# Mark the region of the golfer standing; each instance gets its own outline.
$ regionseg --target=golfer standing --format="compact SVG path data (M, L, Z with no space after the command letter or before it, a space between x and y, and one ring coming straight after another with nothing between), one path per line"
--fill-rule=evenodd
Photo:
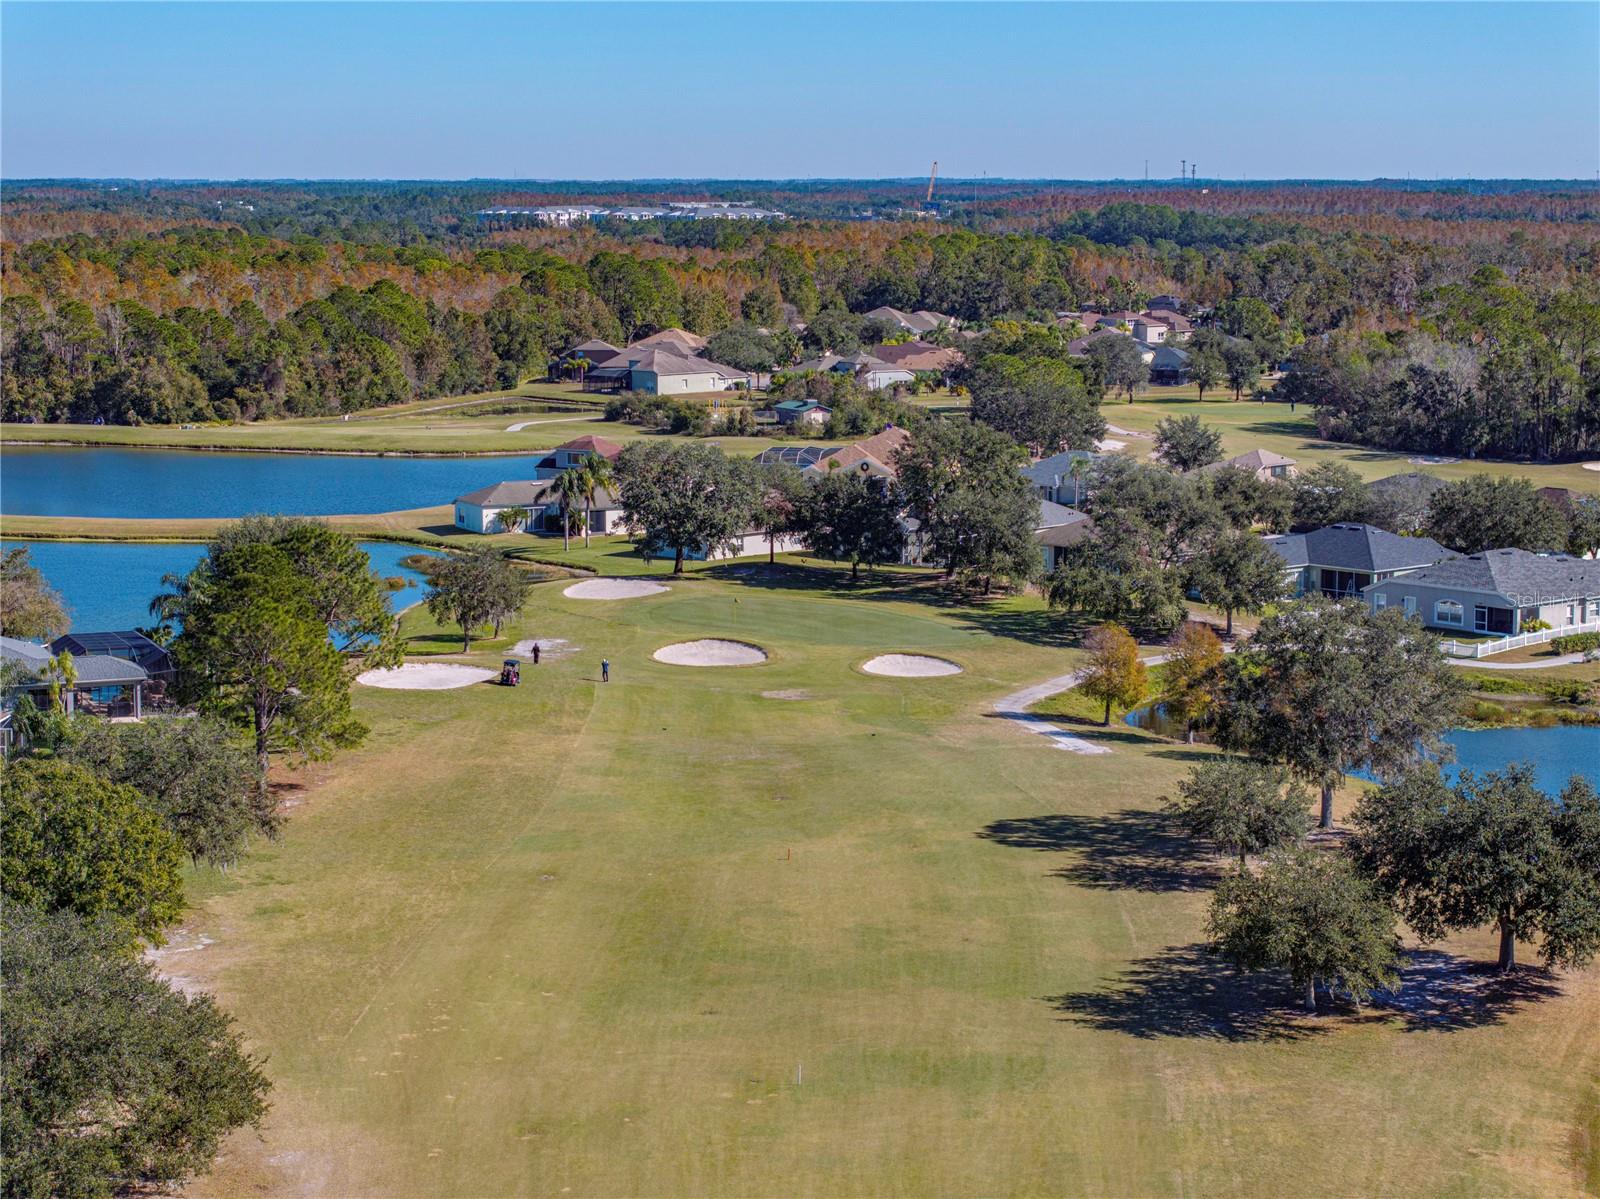
M609 661L603 658L601 663L602 679L602 683L609 683Z

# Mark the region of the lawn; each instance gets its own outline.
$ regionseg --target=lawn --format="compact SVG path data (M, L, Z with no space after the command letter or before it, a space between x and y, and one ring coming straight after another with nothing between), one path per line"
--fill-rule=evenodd
M525 453L551 447L580 436L595 435L623 441L658 435L641 428L602 419L605 397L582 393L573 384L530 384L512 391L421 401L353 414L349 420L333 417L302 418L233 424L138 426L63 424L0 424L0 440L138 447L362 453L459 454ZM728 437L713 439L732 455L753 455L778 442L770 437ZM587 410L538 411L544 402L587 405ZM483 412L518 404L524 410Z
M1285 403L1234 402L1225 389L1209 392L1206 401L1197 401L1193 387L1151 388L1134 404L1109 399L1101 408L1107 421L1120 428L1151 434L1162 417L1193 413L1221 432L1225 455L1231 456L1262 447L1295 459L1304 467L1323 461L1341 461L1369 480L1416 470L1451 481L1482 473L1527 477L1538 486L1561 486L1589 492L1600 491L1600 476L1574 463L1543 465L1482 460L1420 466L1407 460L1413 455L1386 452L1321 439L1311 413L1303 408L1292 414ZM1151 445L1141 439L1130 443L1129 452L1145 455Z
M668 595L606 604L565 599L561 583L541 584L507 637L566 638L582 650L524 671L524 686L422 693L357 690L372 733L365 747L298 773L287 832L230 872L196 871L188 933L214 942L171 959L184 975L217 989L277 1084L264 1136L235 1136L199 1195L1281 1195L1313 1188L1350 1194L1571 1195L1600 1183L1600 971L1525 984L1549 997L1473 1007L1453 952L1490 956L1488 937L1471 936L1420 962L1409 1011L1304 1021L1281 1006L1287 987L1235 980L1196 949L1214 867L1151 813L1197 753L1125 728L1075 730L1114 749L1099 758L1070 755L986 712L1000 694L1071 668L1078 656L1034 599L971 606L928 583L889 578L852 589L837 572L717 567L674 582ZM714 634L757 642L772 655L761 667L695 671L650 660L661 644ZM967 668L952 678L906 681L862 675L860 661L887 648L935 653ZM414 609L405 629L432 650L445 635ZM597 683L599 656L611 659L612 683Z

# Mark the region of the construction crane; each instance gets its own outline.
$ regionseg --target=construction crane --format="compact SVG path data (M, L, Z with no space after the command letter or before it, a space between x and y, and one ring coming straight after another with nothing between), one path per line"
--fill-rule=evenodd
M938 163L936 159L932 164L931 172L924 203L924 207L932 207L934 189L937 176Z

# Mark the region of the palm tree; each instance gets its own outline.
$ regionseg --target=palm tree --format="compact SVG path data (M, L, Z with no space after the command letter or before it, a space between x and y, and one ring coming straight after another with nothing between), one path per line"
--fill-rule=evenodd
M500 510L499 517L500 524L505 531L514 532L524 527L530 518L530 512L526 507L518 506L512 506Z
M1080 504L1082 500L1082 487L1083 479L1090 469L1092 460L1086 457L1075 457L1070 461L1068 473L1073 482L1073 502L1075 506Z
M592 514L597 492L603 488L609 489L614 483L614 471L611 462L603 456L597 453L589 456L580 469L584 486L585 512L584 543L587 548L589 541L589 532L593 522Z
M574 467L568 469L555 479L553 489L559 502L564 543L564 552L570 550L570 512L585 495L586 486L583 468Z
M45 671L48 682L48 693L52 707L58 705L65 711L68 703L63 695L63 687L68 695L75 689L78 675L73 656L69 651L63 650L50 659Z

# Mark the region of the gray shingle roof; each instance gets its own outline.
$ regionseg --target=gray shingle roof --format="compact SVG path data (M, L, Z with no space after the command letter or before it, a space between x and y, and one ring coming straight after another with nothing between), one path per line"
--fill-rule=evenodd
M1060 481L1069 477L1074 461L1085 460L1091 465L1099 456L1084 450L1068 450L1039 460L1022 469L1022 474L1037 485L1049 487L1058 486ZM1085 481L1087 478L1087 468L1085 468Z
M86 655L73 659L77 675L77 686L82 687L131 683L146 681L150 675L143 667L133 662L107 655Z
M1266 537L1265 542L1284 559L1286 566L1296 568L1310 565L1373 574L1407 570L1434 564L1451 555L1451 551L1429 538L1399 536L1367 524L1344 523L1327 526L1307 533Z
M529 506L546 502L545 494L553 484L550 480L531 481L503 481L457 497L455 502L487 507Z
M1447 558L1425 569L1405 576L1406 583L1500 595L1514 606L1529 605L1600 595L1600 561L1579 559L1564 555L1541 555L1520 549L1506 548Z

